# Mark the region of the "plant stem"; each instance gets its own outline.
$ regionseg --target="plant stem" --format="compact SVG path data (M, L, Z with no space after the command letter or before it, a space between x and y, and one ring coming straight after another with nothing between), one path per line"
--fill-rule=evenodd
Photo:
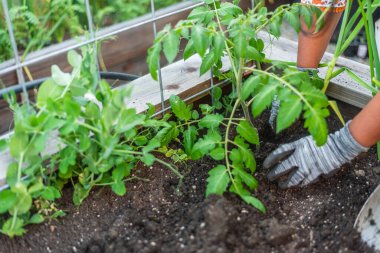
M228 122L225 134L225 142L224 140L225 149L224 147L225 152L225 156L226 168L227 170L232 183L233 184L236 191L239 191L235 181L232 175L230 162L229 161L228 152L229 134L230 129L232 124L232 120L237 109L240 104L240 99L239 97L236 101L231 113L229 122ZM239 195L241 194L239 193L238 193Z

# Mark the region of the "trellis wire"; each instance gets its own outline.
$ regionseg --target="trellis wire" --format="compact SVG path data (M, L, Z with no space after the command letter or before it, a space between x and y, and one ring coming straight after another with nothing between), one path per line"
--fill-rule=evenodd
M89 2L89 0L85 0L86 12L87 19L89 32L90 34L90 38L95 41L92 44L93 48L93 52L95 60L98 76L98 80L100 80L100 71L98 59L97 54L97 50L96 43L95 34L93 26L93 19L91 9Z
M28 104L29 102L29 98L27 90L25 86L25 80L23 75L22 68L19 55L18 52L17 45L14 34L13 29L12 22L10 16L7 0L2 0L2 4L4 11L7 26L11 43L11 44L13 51L15 63L15 67L19 84L21 84L23 92L23 98Z
M160 91L161 105L161 109L164 110L165 108L165 102L163 86L162 73L161 69L160 58L158 60L158 78ZM155 7L154 0L151 0L151 7L152 19L155 19ZM154 38L156 38L157 34L157 30L156 23L154 20L152 24L153 26Z

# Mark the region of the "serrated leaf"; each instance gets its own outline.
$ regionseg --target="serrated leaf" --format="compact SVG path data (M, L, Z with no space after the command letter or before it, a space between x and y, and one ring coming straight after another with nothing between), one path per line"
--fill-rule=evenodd
M172 63L175 59L178 53L180 42L180 37L175 30L170 30L170 31L163 41L163 50L167 60L168 60L169 63Z
M328 130L327 123L325 118L329 115L329 111L325 108L320 108L317 107L313 108L309 108L305 111L304 116L305 120L304 127L308 129L309 132L313 137L316 142L317 145L320 146L324 145L327 140L328 134Z
M261 59L263 58L261 53L255 48L251 46L247 46L246 51L248 52L246 53L248 58L252 60L259 61L263 60Z
M227 169L224 165L219 165L208 172L209 176L207 180L206 197L212 194L221 195L225 192L230 182L230 180Z
M192 34L191 38L193 42L196 52L202 57L205 55L206 51L209 46L210 42L210 38L208 34L208 31L200 25L194 25L192 28Z
M154 164L155 159L154 155L148 153L148 154L143 155L140 159L141 159L142 163L143 161L145 165L149 166L153 165L153 162Z
M196 142L193 147L192 152L192 156L195 160L199 159L205 155L209 153L209 151L215 148L215 141L210 138L207 138L207 136L203 139L201 139Z
M258 199L252 196L246 195L244 196L240 196L246 203L256 208L263 213L267 212L266 211L266 209L263 203Z
M245 81L242 87L241 94L241 99L245 101L249 97L254 93L255 89L260 82L260 77L258 76L251 76Z
M277 85L271 84L269 85L265 85L256 96L252 104L252 112L254 116L255 117L259 116L265 109L271 105L273 98L276 93L277 87Z
M195 20L198 22L208 23L209 22L214 18L215 14L215 12L209 9L209 8L205 6L201 6L192 10L188 17L189 20Z
M181 120L186 121L190 120L191 118L192 113L190 107L182 100L177 96L176 95L172 95L169 100L172 108L172 110L176 117Z
M297 96L294 95L289 97L289 99L282 101L281 101L276 123L277 128L276 131L278 133L287 128L296 121L299 117L302 111L302 104L301 99Z
M236 129L239 134L246 140L252 144L259 144L259 138L258 133L256 128L252 127L250 123L248 121L244 120L245 121L240 121Z
M219 127L219 126L224 119L224 116L220 114L209 114L211 115L207 115L200 120L199 125L200 128L204 128L213 129Z
M22 227L24 226L24 222L23 220L19 218L15 218L15 219L12 217L7 220L4 223L1 230L3 231L1 232L7 235L11 238L12 238L15 236L21 236L27 231Z
M160 57L161 49L161 43L157 43L152 46L152 47L148 49L148 54L147 61L149 68L150 73L153 79L157 81L158 79L158 75L157 70L158 72Z
M292 12L290 11L285 11L284 17L287 22L294 28L297 33L299 33L301 28L301 25L299 17Z
M200 75L202 75L206 73L206 72L210 70L213 65L215 61L214 53L215 52L211 51L205 55L202 60L202 63L200 67Z
M186 60L190 58L190 57L196 53L193 42L192 40L189 40L185 48L183 56L185 61Z
M270 23L269 28L269 32L274 36L277 38L280 37L281 33L280 26L281 26L281 22L280 21L276 19L271 22Z
M235 167L232 172L235 176L239 176L242 181L243 182L248 186L250 190L253 190L257 188L258 186L258 182L251 174L247 173L244 169L236 167Z
M198 133L196 127L192 126L188 126L190 127L186 130L185 130L183 134L184 138L184 145L185 153L189 155L191 155L193 147L197 137Z
M213 47L212 49L214 53L214 60L217 61L224 55L225 44L225 40L224 35L220 32L218 32L213 38Z
M300 13L302 18L306 25L309 29L312 27L313 21L313 15L311 11L307 6L303 5L301 5L300 8Z
M224 148L223 148L220 147L215 149L210 152L210 156L215 160L223 160L225 156L225 152Z

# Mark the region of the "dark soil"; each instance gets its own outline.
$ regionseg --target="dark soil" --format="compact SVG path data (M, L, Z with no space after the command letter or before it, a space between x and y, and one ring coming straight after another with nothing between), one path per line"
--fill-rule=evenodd
M276 184L267 182L265 176L268 171L260 166L267 155L281 143L295 140L306 134L299 124L276 137L268 129L266 116L257 121L261 137L261 148L256 152L258 167L256 176L261 183L256 195L264 202L268 210L266 214L262 214L233 195L228 193L225 197L215 196L205 199L205 183L208 171L215 165L214 161L207 159L182 165L181 170L187 175L181 190L181 196L174 193L178 180L170 171L158 165L151 168L141 168L139 176L151 179L150 183L135 181L127 184L128 192L125 197L117 197L108 189L96 190L79 209L71 205L71 189L66 190L60 207L67 211L68 215L62 219L49 221L42 225L30 226L26 236L12 240L1 236L0 253L23 252L86 252L90 253L111 252L294 252L371 252L370 249L360 243L359 236L352 229L356 216L367 198L380 181L380 172L375 149L359 157L349 164L345 165L340 172L328 179L322 179L311 187L280 190ZM334 117L329 122L331 133L342 126Z

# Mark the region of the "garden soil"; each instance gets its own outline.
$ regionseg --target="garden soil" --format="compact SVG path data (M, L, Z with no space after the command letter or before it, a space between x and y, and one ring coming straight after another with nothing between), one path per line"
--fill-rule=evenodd
M274 183L267 182L265 175L269 171L261 167L265 157L280 144L296 140L306 134L300 123L276 137L266 123L268 114L256 121L261 137L261 147L255 152L258 166L256 176L260 183L255 195L262 200L267 209L266 214L262 214L233 195L205 197L207 173L216 163L210 159L178 165L186 177L178 195L175 190L179 179L164 167L158 165L148 168L142 166L138 168L137 176L149 179L149 183L141 181L132 181L127 184L127 194L123 197L118 197L107 188L95 190L79 209L71 204L71 189L66 189L59 207L67 212L67 217L28 227L28 234L20 238L10 239L4 236L0 237L0 253L53 252L83 252L90 253L113 252L139 252L143 253L164 252L200 252L205 253L246 252L373 252L361 243L358 235L352 228L356 217L365 201L380 181L380 168L376 158L376 150L372 149L345 166L335 175L306 188L282 190ZM340 129L341 123L333 116L329 121L330 132Z

